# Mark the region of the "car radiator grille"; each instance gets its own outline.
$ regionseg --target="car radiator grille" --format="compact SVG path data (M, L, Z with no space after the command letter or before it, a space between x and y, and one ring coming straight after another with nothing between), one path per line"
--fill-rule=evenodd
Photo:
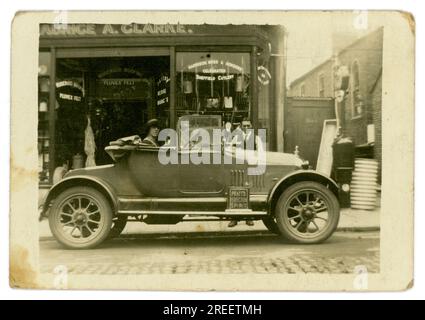
M252 175L248 176L250 181L250 185L254 188L264 188L265 186L264 175Z

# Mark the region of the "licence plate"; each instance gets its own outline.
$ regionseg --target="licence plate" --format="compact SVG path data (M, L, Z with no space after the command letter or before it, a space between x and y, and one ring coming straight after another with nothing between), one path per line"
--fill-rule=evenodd
M238 187L230 187L229 190L228 205L228 209L248 209L249 207L249 190L248 188Z

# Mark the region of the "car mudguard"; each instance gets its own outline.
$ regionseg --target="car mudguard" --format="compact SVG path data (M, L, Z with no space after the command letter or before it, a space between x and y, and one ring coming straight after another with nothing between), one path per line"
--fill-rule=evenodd
M268 211L270 212L281 193L288 187L298 182L307 181L311 181L321 183L332 191L338 199L339 197L339 188L337 183L329 177L316 171L312 170L299 170L285 176L277 182L269 193L267 200L268 207Z
M42 206L42 210L40 214L40 219L46 217L46 213L51 203L57 196L61 192L66 189L71 187L78 186L83 186L92 187L98 190L106 195L111 204L112 210L115 215L118 210L118 204L116 195L114 189L108 183L101 179L97 177L90 176L84 175L78 175L69 177L63 179L54 185L52 187L46 195L43 202Z

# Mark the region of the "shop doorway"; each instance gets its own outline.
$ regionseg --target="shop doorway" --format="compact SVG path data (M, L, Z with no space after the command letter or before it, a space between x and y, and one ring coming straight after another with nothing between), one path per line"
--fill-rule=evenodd
M93 133L95 138L96 147L99 151L95 153L96 164L98 165L111 163L111 158L103 150L110 142L120 138L135 135L144 136L144 130L143 125L148 121L148 113L149 103L145 100L134 101L130 100L114 100L104 101L97 99L89 103L90 115Z
M56 109L57 113L56 122L56 157L55 162L57 166L67 163L69 167L107 164L113 162L103 149L111 142L119 138L138 134L143 137L145 133L143 126L150 118L159 118L163 127L169 126L169 99L170 61L169 56L143 56L139 57L122 57L58 58L56 65L56 96L57 102Z

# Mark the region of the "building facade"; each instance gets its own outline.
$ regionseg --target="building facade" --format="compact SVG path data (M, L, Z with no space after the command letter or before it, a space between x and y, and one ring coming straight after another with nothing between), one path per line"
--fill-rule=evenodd
M221 116L222 122L236 123L248 118L252 122L254 129L262 128L267 129L268 150L283 150L283 106L285 99L285 30L282 26L218 25L173 25L135 24L127 25L108 24L40 25L38 101L39 119L38 138L40 187L45 188L51 187L55 170L64 167L72 168L86 166L88 154L92 156L96 165L112 162L103 149L113 140L126 136L143 133L143 126L149 119L158 118L163 128L175 128L179 117L190 114L211 114Z
M295 80L290 84L288 92L288 96L295 97L333 97L333 61L330 59L319 65L300 77Z
M343 116L345 120L347 135L353 138L356 148L357 156L375 158L381 163L382 145L381 131L382 89L383 31L382 27L362 37L343 49L336 53L335 57L331 58L292 82L289 87L288 96L295 97L334 97L334 70L335 60L340 65L347 66L350 74L349 90L345 99Z

